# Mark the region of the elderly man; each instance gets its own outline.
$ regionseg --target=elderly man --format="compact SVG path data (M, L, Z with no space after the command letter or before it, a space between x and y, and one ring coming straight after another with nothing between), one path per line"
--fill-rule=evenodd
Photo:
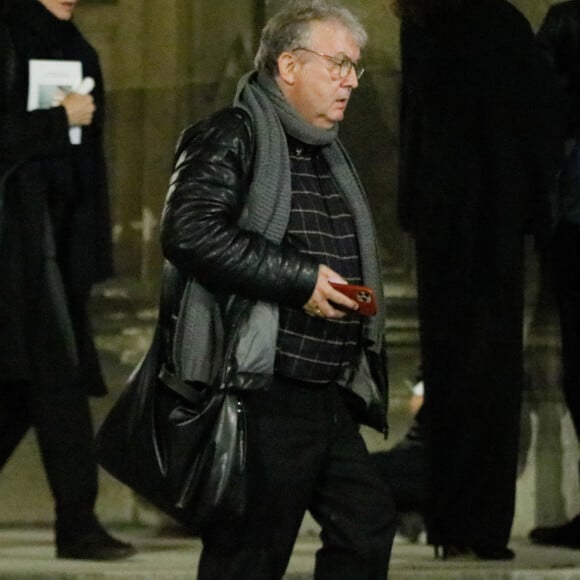
M357 425L361 420L385 431L387 377L383 341L384 313L378 255L368 203L356 173L336 133L361 74L360 52L366 41L366 31L348 10L323 0L290 1L264 28L253 72L241 79L235 104L183 133L162 220L162 245L165 256L185 276L194 279L217 300L226 336L255 336L245 357L238 353L224 362L228 385L240 389L247 416L248 473L247 508L243 518L233 522L226 510L208 520L201 531L204 545L199 568L199 579L282 579L304 514L308 509L321 526L322 547L317 554L315 579L385 579L395 525L393 501L373 468ZM330 282L364 284L375 291L379 303L376 317L364 317L357 313L357 303L333 288Z

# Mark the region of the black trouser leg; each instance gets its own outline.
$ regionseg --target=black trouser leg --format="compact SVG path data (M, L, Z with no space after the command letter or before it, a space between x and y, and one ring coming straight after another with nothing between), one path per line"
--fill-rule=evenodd
M558 305L561 329L563 378L563 390L567 405L573 421L578 439L580 440L580 261L578 254L580 247L580 226L564 220L558 227L554 240L552 257L556 296Z
M425 385L427 497L426 510L429 543L436 545L463 545L504 548L509 541L515 504L519 426L523 373L522 323L523 299L522 239L517 232L502 236L500 244L487 244L485 234L479 239L470 219L456 220L452 214L433 224L435 236L419 236L416 241L422 368Z
M386 580L396 522L395 506L391 494L374 468L358 429L342 405L340 399L334 399L336 405L327 465L309 507L310 512L321 525L323 546L317 554L316 561L315 580Z
M97 473L92 424L87 395L79 385L56 389L36 386L26 382L0 383L0 466L6 462L30 426L34 426L43 464L55 502L57 522L57 533L74 535L94 525L94 507L97 495Z
M280 580L284 575L305 510L310 509L321 525L323 546L317 557L316 578L339 580L382 580L386 579L388 562L395 525L394 507L388 490L374 471L363 442L336 389L314 389L285 384L277 384L271 390L245 393L248 433L248 468L251 475L249 505L246 520L234 529L227 520L210 522L202 535L204 543L198 574L199 580Z
M97 495L97 471L92 422L87 395L81 386L76 385L65 388L47 391L42 389L34 390L30 396L30 410L44 466L55 502L57 520L56 524L57 536L75 535L92 526L94 522L94 507Z

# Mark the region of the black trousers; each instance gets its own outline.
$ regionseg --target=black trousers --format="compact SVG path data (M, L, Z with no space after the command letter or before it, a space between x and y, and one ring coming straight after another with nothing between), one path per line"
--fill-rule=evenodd
M422 370L425 387L425 452L427 484L426 513L429 544L504 547L509 541L515 506L520 413L523 382L523 239L517 228L505 226L502 236L492 242L483 226L473 227L476 220L450 214L439 215L433 222L434 234L416 236L418 295Z
M563 381L563 390L566 402L571 415L577 436L580 441L580 261L579 257L580 247L580 226L568 221L564 221L559 224L554 238L552 260L556 297L558 305L561 329Z
M51 491L55 501L57 541L82 532L84 528L92 525L94 518L94 507L97 495L97 473L92 422L86 391L78 384L56 389L41 387L25 382L5 382L0 382L0 468L4 466L30 427L34 428Z
M307 509L321 526L322 546L316 556L315 580L385 580L396 523L394 504L389 491L374 469L358 428L346 408L338 387L313 388L278 381L271 389L244 393L247 411L248 434L249 504L246 517L241 522L213 519L202 533L203 547L198 574L199 580L280 580L284 575L304 515Z

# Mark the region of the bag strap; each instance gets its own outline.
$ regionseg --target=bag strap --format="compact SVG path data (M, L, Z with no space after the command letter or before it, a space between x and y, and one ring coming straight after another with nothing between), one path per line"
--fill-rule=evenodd
M185 285L185 281L177 269L166 259L163 264L161 289L159 305L159 312L156 332L159 333L161 358L158 376L165 386L172 390L185 399L197 405L204 394L178 378L175 371L175 365L173 354L174 340L178 309Z
M174 373L175 369L175 363L173 357L173 347L176 317L176 313L184 286L184 281L176 267L172 265L169 261L165 260L163 264L161 290L159 304L158 324L161 330L161 335L162 349L164 354L163 359L163 364L169 373Z
M174 347L177 323L184 291L186 287L187 281L173 265L166 260L163 265L158 321L155 333L159 340L158 359L158 379L167 387L192 404L197 405L208 398L215 389L208 389L201 383L194 383L182 380L177 372L174 357Z

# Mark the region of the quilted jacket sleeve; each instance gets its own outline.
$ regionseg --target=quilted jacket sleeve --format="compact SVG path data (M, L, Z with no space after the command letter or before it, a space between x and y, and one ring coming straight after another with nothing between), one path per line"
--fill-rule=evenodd
M317 280L318 264L287 244L274 244L259 234L240 229L237 223L245 202L251 181L254 145L249 114L239 109L226 109L184 132L178 146L176 162L162 216L161 229L163 255L185 275L193 275L205 286L214 292L233 293L249 298L275 302L297 307L304 305L312 294Z

